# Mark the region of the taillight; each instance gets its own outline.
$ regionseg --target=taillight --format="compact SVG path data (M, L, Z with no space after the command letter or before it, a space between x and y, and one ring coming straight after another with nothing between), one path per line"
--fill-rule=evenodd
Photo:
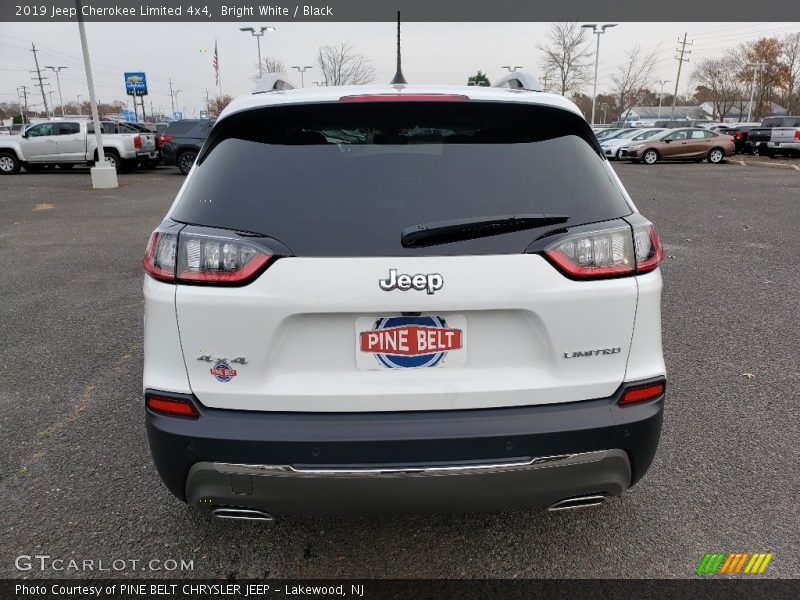
M134 145L135 149L141 149L142 145L142 141L140 136L136 135L134 138Z
M366 94L343 96L338 100L341 102L386 101L468 101L469 97L465 95L455 94L413 94L395 93L393 94Z
M191 417L198 417L199 415L193 404L187 399L170 398L154 396L147 396L146 401L146 407L154 411L164 414Z
M657 267L663 256L660 241L654 226L649 223L633 227L633 236L629 226L621 226L592 232L580 233L560 238L544 250L545 256L566 275L578 279L592 279L627 276L651 271Z
M743 138L743 132L739 131L737 131L735 135L735 138L738 140L742 140Z
M173 135L168 134L164 134L160 136L161 143L162 145L166 143L175 139Z
M650 223L634 226L633 230L636 259L637 273L641 274L654 270L663 259L663 250L658 233L654 225Z
M664 394L666 384L664 380L654 382L627 388L623 393L617 404L621 406L653 400Z
M586 279L630 275L635 272L633 242L629 225L588 233L582 233L560 239L545 249L545 255L564 273L574 278Z
M799 129L794 132L794 137L796 140L800 140L800 129Z
M177 241L178 237L176 233L169 233L156 231L151 234L147 247L143 263L146 272L154 278L163 281L174 282L175 278L175 272Z
M242 285L255 279L268 265L273 258L272 254L257 246L246 241L228 237L189 233L166 233L158 230L152 234L145 254L144 267L147 273L158 280L181 283L215 285Z

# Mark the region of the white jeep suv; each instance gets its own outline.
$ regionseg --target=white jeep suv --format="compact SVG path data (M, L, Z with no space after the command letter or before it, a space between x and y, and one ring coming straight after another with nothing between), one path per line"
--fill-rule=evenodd
M165 220L153 233L146 251L144 377L147 428L154 461L165 484L178 498L221 517L269 519L276 515L405 512L493 511L537 506L558 509L595 505L635 484L646 472L658 447L666 382L660 328L661 247L655 228L637 211L577 107L561 96L518 88L388 86L273 90L234 100L217 121Z

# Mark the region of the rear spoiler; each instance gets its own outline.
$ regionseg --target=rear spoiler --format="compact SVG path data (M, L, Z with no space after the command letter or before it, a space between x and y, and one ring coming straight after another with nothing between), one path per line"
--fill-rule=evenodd
M267 73L259 81L252 93L254 94L295 89L294 85L284 78L285 76L279 73Z
M522 71L515 71L509 73L495 83L492 87L497 88L504 88L531 91L544 91L536 78L532 74Z

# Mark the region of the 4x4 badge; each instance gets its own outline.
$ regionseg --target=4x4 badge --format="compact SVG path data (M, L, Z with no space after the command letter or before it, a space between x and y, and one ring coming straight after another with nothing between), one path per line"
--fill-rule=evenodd
M379 287L385 291L390 291L396 289L403 291L407 291L412 288L419 291L425 290L430 295L443 287L443 276L437 273L427 274L417 274L413 275L403 274L398 275L397 269L390 269L389 276L385 279L379 279Z

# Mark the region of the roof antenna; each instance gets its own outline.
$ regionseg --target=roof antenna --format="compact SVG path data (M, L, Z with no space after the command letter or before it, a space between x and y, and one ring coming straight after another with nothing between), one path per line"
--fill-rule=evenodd
M402 72L401 63L401 53L400 30L400 10L397 13L397 70L393 80L389 83L393 85L408 84Z

